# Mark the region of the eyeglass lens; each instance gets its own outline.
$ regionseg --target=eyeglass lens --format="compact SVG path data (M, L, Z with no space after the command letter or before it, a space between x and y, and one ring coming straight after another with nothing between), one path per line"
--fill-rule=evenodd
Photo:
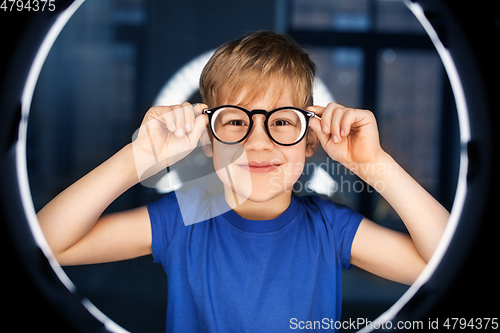
M268 120L267 126L272 139L279 143L288 145L298 142L302 137L306 129L306 117L300 111L292 109L283 109L272 113ZM250 129L250 120L248 114L238 108L226 107L218 110L212 115L212 128L216 137L220 140L229 143L233 143L238 142L245 137Z

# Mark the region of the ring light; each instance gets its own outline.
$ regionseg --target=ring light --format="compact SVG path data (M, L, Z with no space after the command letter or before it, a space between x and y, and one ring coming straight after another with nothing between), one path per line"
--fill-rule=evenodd
M27 172L26 151L26 147L28 120L32 99L38 78L49 52L60 33L69 20L85 0L76 0L61 12L47 33L39 48L31 65L21 97L21 120L19 124L19 137L16 146L16 159L19 189L28 224L36 242L47 259L50 266L60 280L69 291L76 294L76 288L72 282L63 270L55 258L46 241L37 219L30 192ZM119 333L128 332L110 319L96 307L87 298L81 298L82 305L110 331Z

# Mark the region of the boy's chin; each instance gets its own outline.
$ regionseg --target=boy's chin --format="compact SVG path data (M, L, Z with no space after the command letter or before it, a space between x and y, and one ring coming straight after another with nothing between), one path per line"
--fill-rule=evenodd
M252 192L248 199L246 199L257 203L264 203L269 201L283 194L284 193L276 193L268 191L255 191L258 193Z
M293 184L292 180L284 181L286 180L280 179L275 178L270 181L266 179L252 179L252 189L249 196L247 200L255 202L263 203L271 200L281 196L291 196L292 190L285 185L289 184Z
M240 205L247 201L258 203L264 203L281 196L291 196L291 188L287 188L286 184L293 184L292 179L286 182L282 179L269 179L258 177L252 177L251 180L247 178L245 182L241 181L238 181L231 184L228 181L224 182L226 191L226 198L232 207Z
M283 191L275 191L271 190L268 188L257 188L257 189L254 187L250 194L246 196L245 201L250 201L256 203L265 203L270 201L280 196L286 196L286 195L290 196L292 192L288 191L287 192ZM243 200L240 202L243 203Z

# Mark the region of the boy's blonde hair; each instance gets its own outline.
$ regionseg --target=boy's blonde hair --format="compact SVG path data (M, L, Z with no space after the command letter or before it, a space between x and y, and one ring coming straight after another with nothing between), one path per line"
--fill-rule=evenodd
M278 84L276 94L276 103L285 90L289 90L294 101L294 106L304 108L313 104L312 95L315 71L315 66L309 57L294 40L287 36L268 31L261 31L252 33L234 41L227 43L218 48L206 65L200 77L200 90L204 103L211 107L223 104L231 104L238 103L247 105L260 96L264 96L272 84ZM242 101L235 100L243 90L245 94Z

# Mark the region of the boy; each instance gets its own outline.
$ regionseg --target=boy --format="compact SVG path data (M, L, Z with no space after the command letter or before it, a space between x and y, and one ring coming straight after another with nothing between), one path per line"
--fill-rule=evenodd
M152 107L146 114L136 139L98 167L57 196L38 213L40 223L54 254L62 265L84 264L122 260L152 253L155 261L163 265L168 277L167 331L178 332L281 332L293 329L293 321L320 321L324 318L340 319L341 299L340 270L354 265L385 278L408 284L416 279L436 247L448 220L448 212L418 184L380 147L376 122L372 113L366 110L349 109L334 103L324 106L312 106L314 66L307 55L288 37L269 32L257 32L221 46L207 64L200 79L200 87L205 104ZM213 157L216 172L224 186L224 195L203 205L197 204L204 194L195 189L185 194L191 199L186 210L195 215L210 212L208 220L192 224L184 222L174 193L168 194L157 202L133 210L102 216L104 209L118 196L140 180L180 160L195 148L206 128L213 147L205 152ZM347 208L314 196L299 198L292 195L292 187L304 166L305 158L311 156L319 143L331 158L341 163L381 193L401 217L411 236L381 227Z

